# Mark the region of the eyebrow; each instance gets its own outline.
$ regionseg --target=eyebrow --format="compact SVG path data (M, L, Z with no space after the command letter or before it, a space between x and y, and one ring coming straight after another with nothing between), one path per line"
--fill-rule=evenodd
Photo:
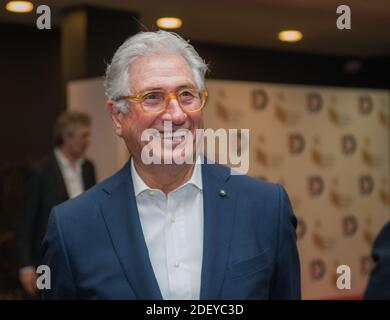
M140 91L140 93L150 91L161 91L159 90L167 91L167 90L161 87L146 87L146 88ZM175 91L186 88L195 88L195 85L191 83L187 83L176 87L174 90Z

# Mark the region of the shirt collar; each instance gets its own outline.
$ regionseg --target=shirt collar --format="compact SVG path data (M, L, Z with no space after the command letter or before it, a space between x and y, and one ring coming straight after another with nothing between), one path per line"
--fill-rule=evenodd
M55 156L61 167L70 167L72 166L70 162L63 154L60 150L59 148L55 148L54 151ZM76 166L81 166L84 161L84 159L82 158L80 158L76 160Z
M177 190L187 185L192 185L199 189L199 190L203 190L202 174L201 167L201 159L202 158L198 157L195 163L191 178L185 183L174 190L173 191ZM133 158L131 158L131 173L135 195L136 196L137 196L146 190L152 190L142 179L137 172L135 168Z

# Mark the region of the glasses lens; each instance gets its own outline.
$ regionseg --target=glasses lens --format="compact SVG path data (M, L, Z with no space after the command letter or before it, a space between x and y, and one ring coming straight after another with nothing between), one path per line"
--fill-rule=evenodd
M163 92L149 92L143 96L142 101L143 107L148 111L153 112L157 112L163 110L165 106L165 93Z
M193 89L184 89L179 91L175 96L182 109L185 111L192 112L200 110L203 106L205 102L206 98L205 94ZM144 110L148 112L154 113L158 113L164 110L167 104L170 95L165 92L161 91L156 91L152 92L149 92L143 95L142 100L142 105Z
M187 89L180 91L177 96L180 104L182 108L188 111L192 112L200 109L203 105L203 101L204 99L202 94L195 90Z

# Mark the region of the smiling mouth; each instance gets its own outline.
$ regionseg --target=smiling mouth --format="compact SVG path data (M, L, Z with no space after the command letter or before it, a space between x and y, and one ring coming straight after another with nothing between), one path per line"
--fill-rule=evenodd
M179 129L173 132L171 131L159 131L159 132L154 134L155 137L166 140L182 140L191 132L188 130L183 130Z

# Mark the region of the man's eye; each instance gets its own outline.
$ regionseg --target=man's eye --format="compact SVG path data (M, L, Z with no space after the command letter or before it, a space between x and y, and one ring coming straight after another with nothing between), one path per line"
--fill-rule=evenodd
M146 95L145 95L143 99L146 100L157 100L162 98L162 94L157 92L155 93L150 93Z
M194 97L194 93L193 93L190 91L182 91L180 94L180 96L185 97Z

